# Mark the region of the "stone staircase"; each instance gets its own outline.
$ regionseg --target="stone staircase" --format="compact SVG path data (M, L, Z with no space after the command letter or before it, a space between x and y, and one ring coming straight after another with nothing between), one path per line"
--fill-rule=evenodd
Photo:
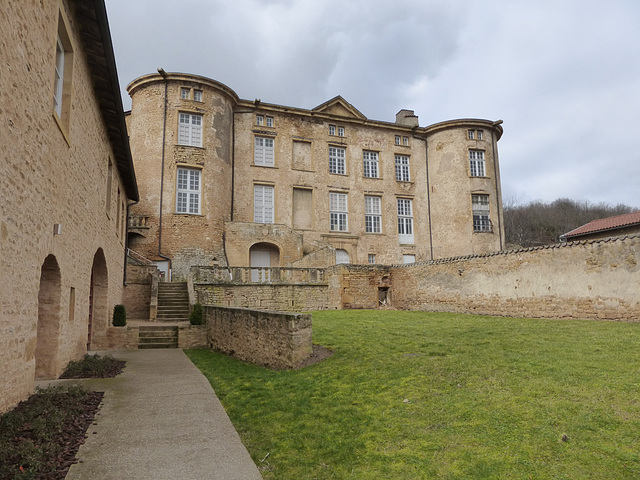
M155 325L153 326L140 326L139 328L138 349L150 349L173 348L178 348L178 327L169 325Z
M189 320L189 301L187 283L159 282L158 289L157 322L183 322Z

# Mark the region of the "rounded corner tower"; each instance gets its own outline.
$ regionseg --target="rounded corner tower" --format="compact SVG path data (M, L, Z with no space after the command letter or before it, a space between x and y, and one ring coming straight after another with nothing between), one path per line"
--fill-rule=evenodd
M233 90L221 83L202 76L179 73L168 73L158 68L158 73L145 75L133 80L126 88L132 99L132 108L127 120L132 155L137 176L141 201L130 208L129 245L132 250L154 262L169 278L169 269L174 280L185 280L192 265L226 265L224 246L224 222L230 220L232 204L234 109L240 99Z

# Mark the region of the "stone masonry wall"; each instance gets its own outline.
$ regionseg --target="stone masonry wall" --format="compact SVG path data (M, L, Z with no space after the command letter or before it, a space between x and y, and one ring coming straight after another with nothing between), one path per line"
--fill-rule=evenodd
M640 322L640 235L555 245L516 251L457 258L405 267L394 267L391 271L393 286L393 303L398 308L413 310L443 311L505 316L517 316L539 318L572 318Z
M201 284L195 284L196 297L198 302L204 305L212 305L228 307L251 308L262 310L293 311L306 311L323 310L328 308L327 285L297 285L287 284L283 285L263 284Z
M157 266L142 266L129 264L127 267L127 283L124 289L123 296L123 303L125 306L128 320L148 320L150 315L149 309L150 305L152 281L152 276L157 270Z
M234 308L224 308L209 306L204 308L210 346L215 350L234 356L244 361L277 369L297 368L312 352L312 320L310 314L273 312Z

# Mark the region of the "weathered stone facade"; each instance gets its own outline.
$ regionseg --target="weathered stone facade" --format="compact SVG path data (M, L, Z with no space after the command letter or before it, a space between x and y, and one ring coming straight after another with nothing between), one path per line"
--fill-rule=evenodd
M138 197L128 143L104 4L100 1L86 2L66 0L4 2L0 15L0 54L3 64L0 79L0 143L2 147L0 170L2 201L0 205L0 268L2 272L0 329L0 413L33 392L35 378L56 378L69 361L81 357L106 330L115 304L122 303L127 204Z
M454 120L421 128L412 110L400 110L394 123L371 120L339 96L311 110L239 99L229 87L204 77L161 71L135 79L127 88L132 98L132 111L128 118L133 156L140 179L141 202L132 208L130 223L131 248L155 262L179 281L186 278L190 265L325 267L339 263L386 265L501 250L504 244L497 143L503 131L500 122L472 119Z

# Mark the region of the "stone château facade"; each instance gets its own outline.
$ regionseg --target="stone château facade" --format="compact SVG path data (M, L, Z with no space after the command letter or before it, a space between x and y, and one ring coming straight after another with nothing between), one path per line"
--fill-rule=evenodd
M214 80L192 74L168 73L159 68L159 73L142 76L128 85L133 107L127 121L141 196L140 203L132 207L129 232L131 249L156 263L175 279L185 279L191 265L321 267L343 262L358 264L399 264L502 250L504 241L497 143L503 132L501 122L473 119L454 120L421 127L413 111L401 109L394 122L371 121L339 95L311 110L240 99L232 89Z

